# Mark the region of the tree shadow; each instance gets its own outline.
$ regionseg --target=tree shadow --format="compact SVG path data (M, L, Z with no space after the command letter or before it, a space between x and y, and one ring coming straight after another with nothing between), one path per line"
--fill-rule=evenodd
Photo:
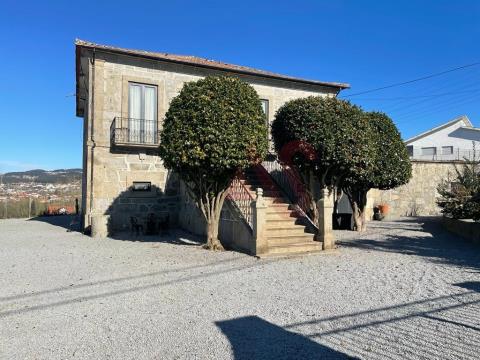
M293 332L288 331L256 316L245 317L216 322L216 324L228 339L232 347L234 359L239 360L263 359L265 360L276 359L357 359L355 358L320 344L306 337Z
M178 245L195 246L199 246L205 244L205 239L199 236L189 233L177 228L175 228L165 232L161 232L157 234L151 235L140 234L138 235L129 231L117 232L110 236L109 235L109 239L115 240L140 242L151 243L165 243Z
M80 219L80 215L52 215L51 216L43 215L28 219L28 221L36 221L43 222L49 224L53 226L60 227L65 229L69 232L81 232Z
M289 330L300 331L308 338L321 338L323 343L338 346L364 358L379 359L403 358L398 354L415 354L414 358L424 358L447 359L453 358L476 359L480 345L478 321L478 308L480 300L475 292L464 292L389 306L304 321L290 324L284 327ZM391 343L398 340L404 340L399 342ZM437 342L442 338L442 343ZM447 346L449 352L445 352Z
M337 243L344 247L356 248L370 250L386 252L392 252L425 257L434 262L459 266L476 270L480 270L480 252L478 246L470 243L462 238L449 232L442 227L441 218L424 217L426 218L414 218L393 223L389 226L384 226L385 231L382 232L382 225L372 227L368 233L359 235L355 238L347 239L341 239ZM416 234L411 234L408 232L416 232Z
M470 281L468 282L457 283L453 285L456 286L473 291L478 292L480 292L480 281Z

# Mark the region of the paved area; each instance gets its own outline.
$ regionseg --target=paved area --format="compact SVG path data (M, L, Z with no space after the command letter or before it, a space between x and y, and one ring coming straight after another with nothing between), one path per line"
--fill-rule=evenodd
M203 250L186 234L176 233L162 239L148 238L137 241L107 239L95 240L46 221L30 220L0 220L0 359L331 359L359 358L366 359L478 359L480 352L480 248L444 232L434 219L410 219L400 221L371 223L369 231L360 235L350 232L336 232L340 247L335 253L283 259L262 260L232 252L214 253Z

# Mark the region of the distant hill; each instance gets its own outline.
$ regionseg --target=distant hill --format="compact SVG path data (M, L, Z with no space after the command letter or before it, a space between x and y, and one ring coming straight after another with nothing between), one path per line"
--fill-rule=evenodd
M76 182L81 181L82 175L82 169L61 169L50 171L43 170L39 169L34 169L36 170L32 170L21 172L11 172L0 175L2 183L8 184L9 183L41 183L64 184L72 183Z

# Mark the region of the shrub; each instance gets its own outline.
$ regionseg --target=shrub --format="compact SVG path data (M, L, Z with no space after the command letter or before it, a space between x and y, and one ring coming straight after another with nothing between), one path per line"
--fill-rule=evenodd
M342 183L342 188L347 195L352 206L355 225L357 231L362 231L366 229L365 210L367 199L367 193L370 189L375 188L383 190L391 189L407 183L411 176L411 164L406 147L397 128L393 122L386 114L378 112L367 112L365 115L368 121L369 128L365 130L368 134L369 142L367 143L371 146L370 159L370 165L367 172L357 173L356 169L352 168L349 174Z
M309 191L312 199L313 221L318 222L318 210L315 206L322 193L315 190L315 186L332 188L338 186L347 176L353 172L360 177L368 176L371 165L371 148L367 120L360 108L346 101L328 97L310 97L298 99L286 103L279 109L272 125L272 133L276 149L280 154L284 153L284 149L292 144L298 144L298 152L290 151L291 157L291 162L302 176L305 186Z
M440 195L437 203L442 210L442 213L448 216L459 219L471 218L476 220L480 220L480 161L475 160L468 160L466 158L460 169L455 165L455 178L453 182L443 181L437 189Z
M184 182L189 193L200 209L207 223L207 247L211 249L222 249L218 237L218 226L220 214L230 183L237 172L261 161L267 150L267 129L259 97L253 87L236 78L224 77L207 77L195 82L186 83L178 96L173 99L167 112L162 132L159 153L166 167L175 171Z

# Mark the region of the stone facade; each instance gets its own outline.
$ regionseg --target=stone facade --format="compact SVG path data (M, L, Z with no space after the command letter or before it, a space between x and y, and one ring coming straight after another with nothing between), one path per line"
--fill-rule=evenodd
M408 216L415 216L440 215L440 209L436 203L438 196L437 187L443 181L453 180L455 176L455 166L456 162L430 161L422 161L412 160L412 178L407 184L391 190L383 191L375 189L371 190L368 195L368 204L367 208L371 209L378 204L384 203L390 206L389 216L393 217ZM374 213L370 212L369 217Z
M230 75L239 77L253 85L261 99L268 100L268 118L271 122L277 109L288 100L313 95L335 96L341 88L333 86L308 84L289 80L243 74L222 70L169 62L138 56L133 56L99 48L85 47L77 42L77 114L84 117L83 180L83 189L82 206L84 227L90 226L93 218L107 218L107 220L95 220L95 223L107 223L110 231L130 229L129 217L133 216L143 219L150 213L157 215L168 214L170 222L198 232L202 227L198 211L182 190L179 180L165 169L160 158L157 156L155 146L145 147L124 146L118 147L112 145L111 130L112 123L116 117L129 117L128 87L130 82L156 86L157 92L157 127L161 130L163 119L170 102L179 92L185 82L197 80L208 75ZM132 192L132 184L137 181L151 182L151 192ZM95 233L102 237L104 231L100 231Z

